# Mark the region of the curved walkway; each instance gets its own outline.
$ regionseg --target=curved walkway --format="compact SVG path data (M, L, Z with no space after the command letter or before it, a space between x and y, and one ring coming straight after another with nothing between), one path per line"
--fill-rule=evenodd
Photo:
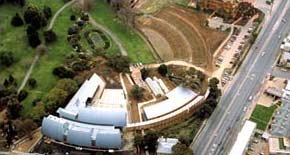
M38 52L37 53L34 58L32 63L28 71L27 71L25 76L20 86L17 91L18 94L22 89L23 89L27 82L29 78L36 63L39 59L40 56Z
M202 72L208 76L209 76L213 73L211 73L202 68L196 66L190 63L183 61L169 61L167 62L166 62L158 64L151 64L145 65L145 67L152 68L156 68L160 66L161 64L170 65L175 65L188 67L192 67Z
M52 28L54 24L56 19L64 9L77 1L78 0L72 0L68 2L64 5L63 6L63 7L58 10L54 15L50 22L49 27L48 26L47 30L53 29Z
M121 42L119 38L113 33L105 27L102 25L98 23L93 19L91 15L89 15L90 19L89 21L92 25L96 27L102 31L108 34L113 40L117 45L119 47L120 51L123 56L127 56L128 54L128 53Z

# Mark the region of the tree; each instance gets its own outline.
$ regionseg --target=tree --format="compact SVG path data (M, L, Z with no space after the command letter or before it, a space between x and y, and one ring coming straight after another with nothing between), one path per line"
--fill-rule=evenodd
M43 9L43 13L46 18L47 19L48 19L52 16L52 12L50 7L46 6L44 6Z
M219 85L219 80L218 79L214 77L215 78L210 79L209 83L209 87L212 88L217 88L218 83Z
M145 80L149 75L149 73L147 69L143 68L139 71L141 72L142 80Z
M45 108L44 104L41 102L40 102L34 107L33 107L32 111L30 113L30 118L37 122L40 122L45 115L46 115Z
M131 96L138 100L142 98L144 95L144 89L143 88L138 86L139 85L134 85L130 92Z
M75 74L73 71L62 66L54 68L53 73L54 75L59 77L60 78L72 78L76 75Z
M173 155L192 155L193 153L191 149L187 146L186 145L181 143L178 143L172 147L172 149Z
M50 112L54 112L59 106L63 106L67 97L68 97L68 93L65 91L61 89L57 88L52 88L54 89L51 89L45 98L45 103L46 101L45 107L46 111Z
M255 15L258 11L251 3L247 2L240 2L238 5L237 9L236 18L240 18L241 17L243 19L249 19Z
M168 72L168 67L164 64L163 64L159 66L158 69L158 73L163 76L167 76L166 75Z
M37 32L37 30L35 29L36 28L30 25L29 24L26 30L26 32L27 36L32 35L32 34Z
M179 142L186 145L188 147L190 144L192 140L191 138L190 140L190 137L182 135L178 138L178 140Z
M7 67L11 66L15 61L14 57L12 52L6 51L4 51L0 53L0 64L1 64Z
M42 43L41 42L41 41L39 37L38 32L34 32L36 33L32 33L31 35L28 35L28 40L31 47L35 48Z
M28 84L31 88L35 88L37 85L37 81L33 78L29 78L28 80Z
M48 43L50 43L56 41L57 37L55 32L53 30L49 30L44 32L45 41Z
M24 23L22 19L17 12L14 17L13 17L11 21L11 25L12 25L16 27L22 26Z
M62 79L58 81L55 87L56 88L61 89L67 92L68 95L71 95L77 91L78 87L78 85L76 81L75 80L64 78L66 79Z
M145 134L144 139L144 143L147 148L149 152L155 152L158 144L157 139L158 141L158 136L157 132L153 131L154 130L150 130Z
M144 149L144 141L143 143L144 139L143 136L140 134L136 134L134 137L134 146L135 146L137 150L137 154L138 153L142 150Z
M108 61L109 66L113 67L116 71L121 72L129 72L129 68L130 62L129 58L126 56L119 55L115 55L115 56L110 57Z
M13 121L13 123L15 127L17 134L24 135L31 135L32 131L37 128L37 124L35 122L34 123L32 119L26 119L22 120L17 120Z
M37 7L33 5L31 5L25 10L24 15L24 19L27 24L30 24L37 29L39 29L41 25L41 15Z
M13 119L17 118L18 116L19 118L19 112L21 111L22 107L22 106L19 102L16 96L13 95L12 97L11 95L7 103L7 108L8 116Z
M75 15L71 15L70 18L71 21L75 21L76 20L76 16Z

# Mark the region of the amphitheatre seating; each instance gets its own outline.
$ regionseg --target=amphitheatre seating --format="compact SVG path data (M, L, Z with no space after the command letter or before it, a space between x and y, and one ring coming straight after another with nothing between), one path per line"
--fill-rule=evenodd
M174 57L173 57L174 59L183 60L189 57L188 53L190 53L189 48L187 48L187 42L174 27L170 26L167 21L161 19L155 18L150 18L150 22L146 22L144 25L145 28L148 28L156 31L157 32L166 39L170 46L173 52ZM164 51L165 53L168 51Z
M173 25L179 30L180 30L182 34L186 37L187 41L190 43L191 51L187 51L191 53L188 53L188 55L192 58L194 63L197 64L202 64L206 62L207 61L206 54L207 47L205 46L204 45L202 41L203 38L199 38L197 33L193 27L182 19L181 19L177 16L171 15L169 11L166 9L161 10L156 16L157 17L162 19L168 22Z
M197 94L189 89L179 86L177 87L165 95L169 99L167 99L156 104L150 106L144 107L144 112L147 119L153 119L167 114L176 110L180 108L188 103L196 97L197 97Z

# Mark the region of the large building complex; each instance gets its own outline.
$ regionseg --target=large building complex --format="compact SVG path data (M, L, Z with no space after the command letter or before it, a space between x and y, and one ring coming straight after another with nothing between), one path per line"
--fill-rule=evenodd
M57 112L61 118L52 115L45 117L42 122L42 130L43 134L55 140L63 142L68 144L87 147L110 149L119 149L122 147L121 132L122 128L126 126L127 122L126 100L122 89L104 89L105 83L98 75L94 74L89 80L86 80L70 101L65 108L59 108ZM108 96L116 96L117 98L111 98Z

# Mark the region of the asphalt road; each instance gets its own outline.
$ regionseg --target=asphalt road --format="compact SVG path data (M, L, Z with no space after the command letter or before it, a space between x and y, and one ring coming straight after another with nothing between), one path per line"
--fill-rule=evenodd
M249 100L249 96L253 96L254 100L260 89L265 78L271 73L275 60L278 55L279 50L278 50L284 36L288 33L290 26L290 5L286 0L282 0L276 10L270 18L267 23L265 23L261 32L244 62L239 71L222 97L216 109L208 121L207 124L195 140L192 148L195 155L223 155L228 154L233 143L244 122L245 109L253 102ZM286 22L282 22L282 18L286 18ZM262 56L263 51L266 53ZM282 37L279 39L279 34Z

